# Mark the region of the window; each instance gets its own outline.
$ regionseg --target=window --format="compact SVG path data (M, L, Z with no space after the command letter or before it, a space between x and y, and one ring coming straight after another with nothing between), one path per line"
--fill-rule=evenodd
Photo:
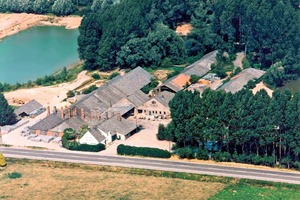
M155 105L156 103L156 101L152 101L152 104Z

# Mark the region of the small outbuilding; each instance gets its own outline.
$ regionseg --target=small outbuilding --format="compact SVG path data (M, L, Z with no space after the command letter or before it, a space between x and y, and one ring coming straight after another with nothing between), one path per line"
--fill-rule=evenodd
M14 111L18 119L20 119L24 117L29 117L33 118L37 116L43 112L45 111L45 109L40 103L33 99L20 107Z

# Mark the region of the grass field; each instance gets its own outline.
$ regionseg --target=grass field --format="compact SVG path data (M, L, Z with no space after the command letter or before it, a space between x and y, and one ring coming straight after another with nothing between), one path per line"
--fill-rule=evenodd
M157 171L150 170L100 166L68 163L45 161L39 161L15 159L8 159L8 165L4 170L0 171L0 199L56 199L120 199L124 200L135 199L186 199L190 200L197 199L220 199L224 200L241 199L300 199L300 186L296 185L274 183L249 180L242 180L230 178L182 173Z

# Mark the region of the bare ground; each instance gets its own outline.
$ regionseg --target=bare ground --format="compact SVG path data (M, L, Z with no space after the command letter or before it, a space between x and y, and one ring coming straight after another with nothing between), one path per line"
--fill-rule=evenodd
M104 171L100 169L86 168L82 165L79 167L69 167L62 164L58 165L43 163L16 163L7 165L9 166L3 171L0 171L0 193L2 198L9 199L46 199L126 199L203 199L207 199L223 189L226 185L222 183L214 182L202 182L177 179L147 176L141 175L127 174L120 172L114 172ZM7 173L18 172L22 174L22 177L18 179L8 179Z
M72 29L77 28L79 27L82 19L82 17L74 16L62 17L58 17L45 15L41 15L22 13L15 13L11 14L0 14L0 39L4 38L5 37L19 32L34 26L41 25L61 26L65 26L68 29Z

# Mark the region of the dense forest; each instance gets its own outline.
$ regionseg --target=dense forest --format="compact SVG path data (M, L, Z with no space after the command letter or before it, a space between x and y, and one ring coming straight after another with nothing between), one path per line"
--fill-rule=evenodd
M165 1L157 0L33 0L0 0L0 12L22 12L43 14L50 13L57 15L65 15L76 14L84 16L80 30L80 35L78 39L80 58L84 60L86 69L94 69L109 70L117 67L126 68L133 68L137 66L150 67L154 68L160 66L164 63L179 64L188 64L199 58L206 53L216 49L227 52L231 55L242 50L246 55L246 60L250 62L251 67L267 70L264 81L270 86L282 86L285 80L295 79L300 76L300 41L299 26L300 22L299 11L300 0L255 0L250 2L246 0L193 0L187 1L169 0ZM194 29L186 36L180 36L174 32L175 28L182 23L190 23Z
M172 122L166 127L160 126L158 137L160 139L169 139L176 142L176 148L179 148L179 153L183 157L194 157L193 150L198 149L198 157L203 158L211 154L214 159L221 161L228 161L232 160L242 162L257 164L263 164L273 166L278 163L288 166L300 167L300 95L297 93L293 95L288 91L283 92L275 91L271 99L264 89L254 95L250 90L244 89L234 94L226 93L222 91L214 92L216 91L207 90L200 96L198 92L193 93L188 91L183 91L176 94L170 104Z
M274 0L253 1L239 0L235 1L229 0L218 0L214 1L204 0L181 1L173 0L164 1L156 0L146 0L142 1L134 0L112 1L94 0L91 13L85 16L80 29L80 35L78 40L80 57L86 61L85 65L86 69L97 69L108 70L116 67L133 68L137 66L154 67L160 66L165 59L171 60L172 64L185 64L217 48L232 54L239 51L244 51L252 67L268 70L265 81L270 85L281 86L284 80L293 79L300 75L300 58L299 9L297 0L288 0L284 1ZM174 34L174 28L183 23L191 23L193 28L190 34L184 37Z

